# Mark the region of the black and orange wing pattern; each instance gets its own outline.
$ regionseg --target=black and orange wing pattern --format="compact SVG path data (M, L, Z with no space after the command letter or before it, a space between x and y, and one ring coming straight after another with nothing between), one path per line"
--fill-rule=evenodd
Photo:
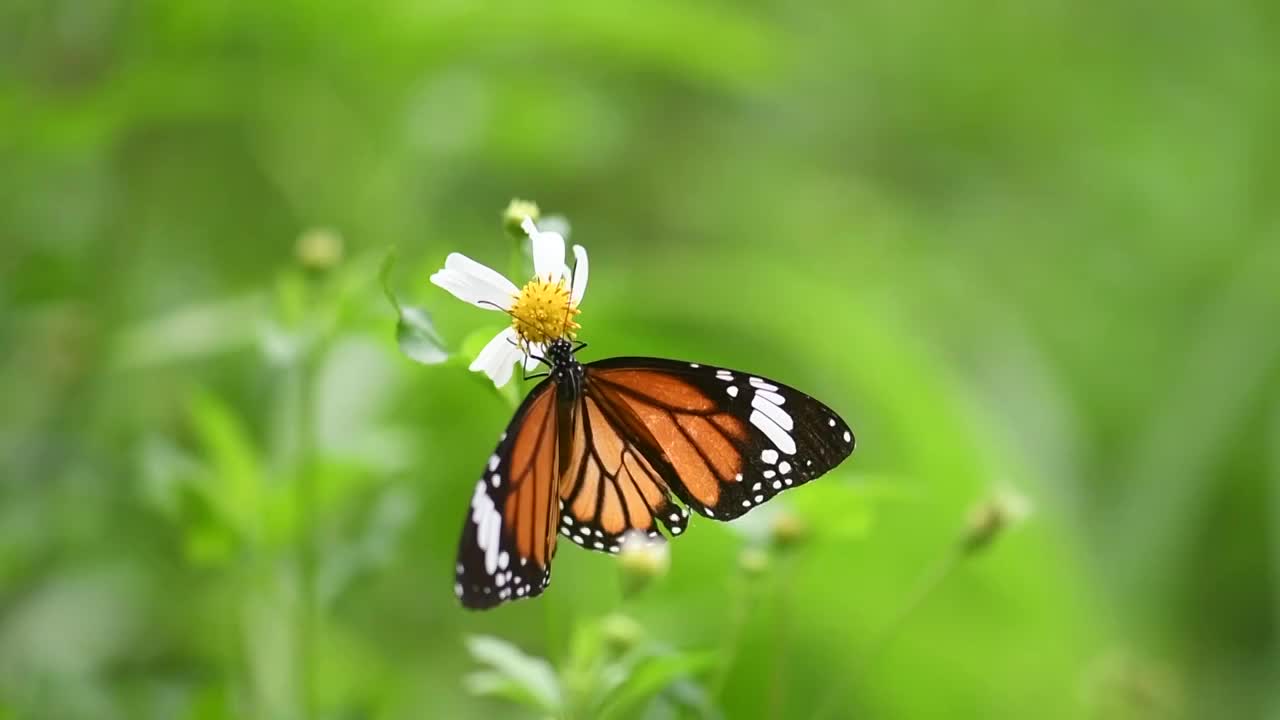
M683 503L704 516L718 520L733 520L788 488L797 487L831 470L851 453L856 442L848 425L829 407L807 395L781 383L742 372L665 359L647 358L613 358L586 364L585 396L603 404L627 409L641 427L624 429L619 436L638 447L660 479ZM645 448L655 444L657 452Z
M561 534L581 546L598 551L618 553L628 533L637 533L644 539L659 539L659 525L673 535L681 534L687 526L688 511L674 502L667 482L676 472L657 449L655 442L629 408L609 396L593 393L588 386L574 407L570 447L559 487Z
M581 365L581 386L548 380L535 387L517 411L475 488L459 548L455 590L465 607L481 609L541 593L548 584L557 531L585 549L616 553L637 533L642 541L661 541L661 528L674 537L686 531L690 509L721 522L735 519L787 489L804 484L834 468L852 452L855 440L849 427L831 408L789 386L750 374L692 363L652 358L615 358Z
M520 406L477 482L463 527L456 566L455 593L465 607L476 609L490 608L510 599L537 596L549 584L551 559L554 555L559 508L556 498L558 475L557 383L549 379L535 387Z

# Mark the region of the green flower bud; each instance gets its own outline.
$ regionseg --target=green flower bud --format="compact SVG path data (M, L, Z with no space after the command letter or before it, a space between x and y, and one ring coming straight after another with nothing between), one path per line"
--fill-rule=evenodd
M506 232L516 239L522 239L526 237L526 233L522 225L526 219L537 221L540 216L540 211L535 202L513 199L503 213L503 225Z
M640 590L652 581L665 575L669 568L670 560L668 544L663 540L650 538L638 531L632 531L625 536L618 558L622 570L624 594L630 595Z
M601 622L601 629L604 640L615 654L621 655L636 647L644 638L644 629L635 619L620 613L614 613L605 617Z
M800 545L807 539L809 532L808 524L799 516L784 509L775 514L770 523L770 539L773 545L780 549L788 549Z
M302 234L298 239L295 245L295 256L300 264L309 270L322 271L331 269L340 263L343 257L343 242L341 237L336 231L326 228L314 228Z
M1022 495L1009 491L1002 491L975 507L970 516L969 521L960 539L961 548L966 553L976 553L988 547L1003 531L1025 519L1030 512L1030 502Z
M743 549L739 556L739 565L746 575L751 576L757 576L761 575L768 570L770 563L770 558L767 552L760 548L752 546Z

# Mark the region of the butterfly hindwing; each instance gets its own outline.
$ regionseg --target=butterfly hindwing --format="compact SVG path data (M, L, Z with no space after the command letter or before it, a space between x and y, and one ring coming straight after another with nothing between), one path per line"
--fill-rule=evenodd
M648 539L660 539L659 525L674 535L681 533L687 525L688 513L673 502L661 471L670 469L656 467L635 439L633 429L640 426L624 407L621 413L606 400L585 392L575 407L570 454L560 487L561 515L560 533L582 547L604 552L618 553L629 532Z
M465 607L477 609L490 608L510 599L537 596L549 584L551 560L555 549L555 530L558 519L557 486L557 383L548 379L533 389L517 411L475 486L462 531L456 567L455 592Z
M671 490L686 504L702 515L718 520L733 520L785 490L805 483L833 469L853 451L854 437L847 424L829 407L796 389L756 375L697 364L656 358L613 358L586 364L588 393L629 409L660 450L661 458L650 458L655 469L671 471L662 473ZM644 445L646 440L637 436L637 444Z

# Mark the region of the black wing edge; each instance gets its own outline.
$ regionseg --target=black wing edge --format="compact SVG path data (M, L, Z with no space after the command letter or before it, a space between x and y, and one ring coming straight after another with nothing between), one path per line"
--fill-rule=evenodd
M464 521L456 560L454 593L465 608L476 610L490 609L508 601L535 597L541 594L550 583L550 557L546 568L538 567L536 563L520 556L513 536L503 524L503 509L511 487L511 455L518 432L533 404L546 392L554 392L556 383L548 377L532 389L523 401L499 439L498 445L486 463L472 495ZM554 409L548 414L547 425L553 424L555 415ZM552 432L548 426L543 432Z

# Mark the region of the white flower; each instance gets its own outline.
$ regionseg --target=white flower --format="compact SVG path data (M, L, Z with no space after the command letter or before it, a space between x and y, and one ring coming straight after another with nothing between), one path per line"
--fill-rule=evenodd
M579 326L574 319L585 291L588 277L588 262L585 248L574 244L575 267L571 273L565 262L565 241L559 233L539 231L531 219L525 218L521 226L531 239L535 277L521 288L496 271L459 253L451 253L446 260L445 267L431 276L430 281L464 301L483 308L505 312L512 318L512 324L489 341L470 366L470 370L483 372L500 388L511 379L515 364L524 362L526 369L533 369L546 344L558 338L572 338Z

